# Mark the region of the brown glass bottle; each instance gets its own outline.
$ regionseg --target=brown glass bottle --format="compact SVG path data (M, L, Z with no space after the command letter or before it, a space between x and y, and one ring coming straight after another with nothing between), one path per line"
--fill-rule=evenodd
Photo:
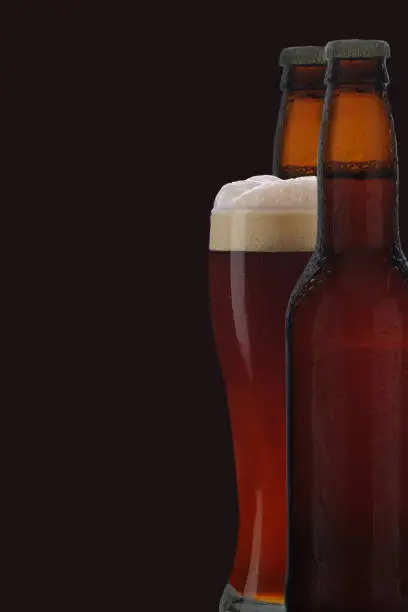
M408 608L408 264L401 250L397 221L398 183L397 156L393 122L386 92L388 80L385 59L389 54L389 45L380 41L334 41L327 45L327 86L319 144L318 165L319 203L317 249L291 296L287 312L288 434L288 496L289 526L286 601L288 612L405 612Z
M282 68L281 86L282 94L274 142L273 165L273 174L281 178L294 178L301 176L316 175L317 146L323 105L325 85L324 80L326 64L323 55L324 47L307 46L305 47L289 47L282 50L279 61Z

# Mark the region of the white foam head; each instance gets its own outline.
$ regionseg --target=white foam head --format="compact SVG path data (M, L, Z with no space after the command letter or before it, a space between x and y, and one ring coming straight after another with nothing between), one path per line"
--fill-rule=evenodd
M311 176L285 180L269 175L261 175L224 185L217 194L211 215L210 250L217 251L270 251L281 252L312 251L315 247L317 219L317 178Z

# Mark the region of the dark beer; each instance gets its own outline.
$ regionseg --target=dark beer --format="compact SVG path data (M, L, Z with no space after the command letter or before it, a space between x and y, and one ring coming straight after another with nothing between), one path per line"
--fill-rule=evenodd
M220 610L242 610L234 602L244 601L248 612L255 610L255 601L280 605L283 601L286 566L286 542L287 520L285 454L285 347L284 316L289 296L297 279L308 261L315 244L316 226L316 179L311 177L290 181L273 181L272 177L255 177L223 188L236 190L237 200L234 206L225 209L218 200L211 218L210 256L209 264L211 309L214 336L227 394L233 438L239 506L239 529L236 553L228 590Z
M281 178L294 178L298 176L305 176L316 175L317 145L325 88L324 79L326 64L323 53L324 47L308 46L306 47L291 47L283 49L280 55L280 64L283 68L281 80L281 87L282 93L279 113L274 142L273 174Z
M288 384L288 439L289 539L286 603L288 612L405 612L408 607L408 266L400 245L397 217L398 186L396 146L393 123L386 92L388 80L385 59L389 54L388 44L381 41L334 41L326 47L328 59L327 86L319 148L318 169L319 203L317 248L291 297L287 315Z

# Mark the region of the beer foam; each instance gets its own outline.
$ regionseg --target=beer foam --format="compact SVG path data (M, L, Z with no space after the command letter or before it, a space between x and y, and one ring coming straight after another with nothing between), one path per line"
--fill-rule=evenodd
M264 251L281 252L312 251L315 245L317 222L317 180L315 176L300 177L292 179L283 179L270 175L261 175L229 183L223 186L216 196L211 214L210 251Z

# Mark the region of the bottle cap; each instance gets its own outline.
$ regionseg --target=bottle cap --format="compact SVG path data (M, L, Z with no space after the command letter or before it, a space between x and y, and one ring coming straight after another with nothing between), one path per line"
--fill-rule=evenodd
M390 57L390 46L386 41L378 40L348 39L350 40L335 40L327 43L324 52L326 60L335 59L353 59L382 57L386 58Z
M279 58L279 66L286 67L292 65L322 65L327 64L324 55L324 47L314 46L298 46L294 47L289 47L282 49Z

